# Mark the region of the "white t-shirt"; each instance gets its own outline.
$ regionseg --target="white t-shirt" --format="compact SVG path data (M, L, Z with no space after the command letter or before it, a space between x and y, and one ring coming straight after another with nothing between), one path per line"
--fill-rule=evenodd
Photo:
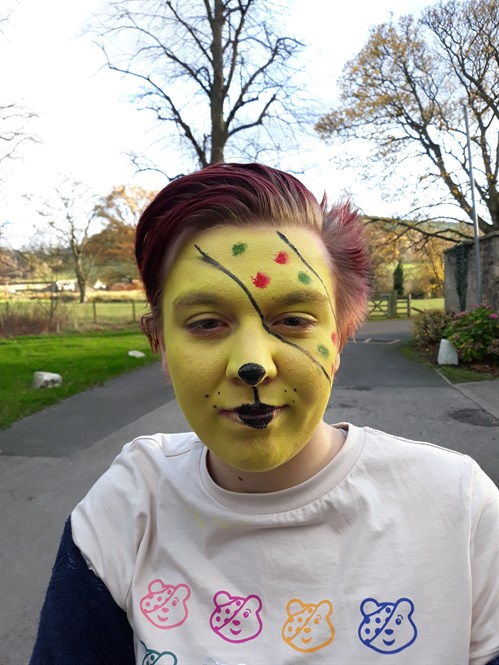
M147 436L129 443L72 513L73 538L91 568L105 583L117 604L126 611L135 635L136 663L160 665L284 665L308 663L315 665L364 665L384 663L411 665L483 665L499 654L498 627L498 489L470 457L426 443L411 441L370 429L341 424L349 433L340 453L318 474L297 487L269 494L230 493L216 485L207 472L205 448L194 433Z

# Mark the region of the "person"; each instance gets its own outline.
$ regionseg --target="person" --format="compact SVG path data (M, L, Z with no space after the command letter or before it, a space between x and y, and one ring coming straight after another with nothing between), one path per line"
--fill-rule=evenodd
M498 661L497 489L470 457L423 442L416 442L357 425L325 423L324 416L343 347L366 317L370 263L359 217L348 202L329 208L292 175L258 164L217 164L173 181L160 192L141 215L136 234L136 256L151 310L141 324L153 347L161 353L163 367L192 432L142 436L129 443L75 509L67 522L42 611L31 665L107 664L212 665L370 664L386 661L408 665L482 665Z

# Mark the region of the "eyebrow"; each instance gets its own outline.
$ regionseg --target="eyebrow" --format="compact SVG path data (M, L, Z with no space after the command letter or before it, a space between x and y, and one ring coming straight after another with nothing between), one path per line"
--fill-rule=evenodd
M308 289L293 292L287 295L280 300L280 304L284 306L290 306L305 303L310 303L320 305L329 304L329 299L326 294L318 291Z
M194 306L214 306L230 302L229 300L219 296L215 296L209 292L193 290L181 293L173 300L172 305L173 309L179 309ZM320 305L325 305L330 302L326 294L312 290L298 290L288 294L279 300L279 304L285 307L308 303Z
M172 307L176 309L193 306L214 306L226 301L225 299L215 296L211 293L203 291L194 290L181 293L172 301Z

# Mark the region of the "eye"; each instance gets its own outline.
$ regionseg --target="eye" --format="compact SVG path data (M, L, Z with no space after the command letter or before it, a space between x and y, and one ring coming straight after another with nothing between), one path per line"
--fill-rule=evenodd
M186 324L186 329L193 334L199 336L212 336L215 334L222 332L227 328L227 324L223 321L217 318L211 317L204 318L191 321Z
M290 331L304 331L309 329L314 326L314 321L311 319L303 316L290 314L291 315L287 315L281 316L274 321L273 326Z

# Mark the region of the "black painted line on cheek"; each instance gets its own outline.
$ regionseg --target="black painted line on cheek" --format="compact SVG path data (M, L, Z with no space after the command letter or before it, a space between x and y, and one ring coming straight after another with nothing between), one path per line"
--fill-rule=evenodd
M203 261L223 272L240 286L247 296L255 310L258 314L261 320L262 325L266 332L282 342L298 350L308 357L322 372L330 385L332 380L324 366L313 357L308 351L284 338L270 329L265 322L263 314L251 293L243 282L235 275L216 260L203 251L198 245L193 245L201 255Z

